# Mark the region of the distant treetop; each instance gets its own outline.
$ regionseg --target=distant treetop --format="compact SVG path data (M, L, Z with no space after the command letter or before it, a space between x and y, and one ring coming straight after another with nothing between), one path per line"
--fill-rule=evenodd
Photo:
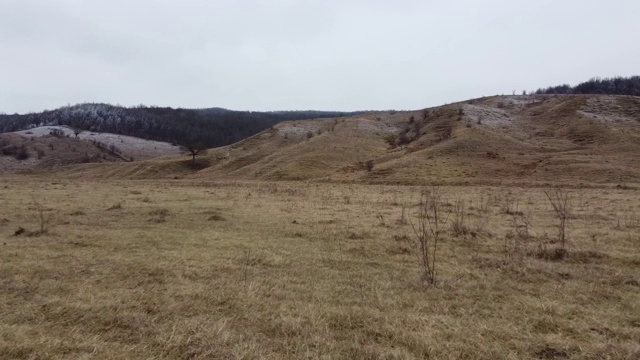
M573 87L567 84L540 89L536 90L536 94L597 94L620 95L625 95L640 96L640 76L632 76L630 77L598 78L593 78L588 81L579 84Z

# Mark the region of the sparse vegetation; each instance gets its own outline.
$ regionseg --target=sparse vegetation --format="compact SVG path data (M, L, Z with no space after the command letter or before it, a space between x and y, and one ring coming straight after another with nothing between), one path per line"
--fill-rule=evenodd
M64 137L65 135L64 131L61 129L56 128L53 128L49 129L49 135L53 136L54 137Z
M26 146L22 145L16 148L15 157L18 160L25 160L29 158L30 156L30 154Z
M83 132L84 132L84 130L76 127L74 128L72 128L72 130L76 138L78 138L79 135Z
M369 172L371 172L373 170L374 166L374 161L372 160L367 160L365 163L365 169Z
M568 219L570 218L571 212L571 197L570 192L562 188L558 188L553 191L544 191L544 192L552 207L558 220L558 224L557 226L561 252L566 253L566 231Z
M80 357L117 358L233 358L239 354L256 358L408 358L533 359L564 354L572 358L630 358L637 350L638 319L637 222L622 218L618 229L615 220L621 214L634 214L640 195L634 188L582 188L583 207L576 206L569 216L571 253L562 261L551 262L538 254L538 247L556 243L557 216L540 188L473 186L439 187L441 212L453 214L441 229L435 261L435 286L416 285L416 237L411 225L400 221L404 199L414 199L403 216L419 227L415 187L289 182L276 183L227 181L167 186L165 181L46 181L22 176L2 179L0 218L9 221L0 228L6 234L0 255L0 319L0 358L34 358L42 354L58 358ZM47 203L64 210L56 216L55 229L37 237L28 237L24 228L39 231L38 211L28 197L46 198L45 214L50 213ZM487 223L472 242L453 237L457 213L462 214L471 234L482 216ZM505 192L513 192L511 206L511 215L506 212ZM108 211L103 198L110 204L127 204L116 211ZM147 194L153 194L153 203L139 201ZM510 235L509 252L505 257L505 237ZM424 198L419 207L432 214L433 207L424 207ZM24 233L11 237L21 225Z
M424 190L418 208L418 213L415 221L410 221L413 232L415 236L414 240L414 244L419 263L422 271L422 280L427 284L431 286L435 286L437 281L437 267L439 259L438 247L443 235L445 226L449 218L450 214L443 209L441 194L438 188Z

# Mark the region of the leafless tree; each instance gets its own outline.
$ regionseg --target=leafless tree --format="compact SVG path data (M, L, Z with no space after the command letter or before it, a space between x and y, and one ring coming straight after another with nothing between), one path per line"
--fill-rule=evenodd
M195 160L196 156L206 154L207 150L204 146L199 143L191 142L186 142L180 146L181 150L186 153L192 156L192 163L195 163Z

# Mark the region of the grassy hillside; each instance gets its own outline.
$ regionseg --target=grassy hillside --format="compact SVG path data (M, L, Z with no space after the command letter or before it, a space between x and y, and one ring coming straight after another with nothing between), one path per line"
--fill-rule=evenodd
M219 108L197 109L189 109L162 107L126 107L97 103L86 103L38 113L5 115L0 113L0 133L20 131L42 126L67 126L77 129L99 133L110 133L178 144L198 144L198 146L215 147L231 144L268 128L280 121L348 116L358 114L358 112L347 113L332 111L280 111L272 112L236 111Z
M535 95L491 97L411 112L390 112L366 114L348 118L282 122L256 135L229 146L213 149L197 159L196 164L189 164L186 156L164 158L132 165L84 166L72 169L74 176L127 178L184 177L205 180L215 179L302 180L403 184L448 183L525 183L540 184L555 182L571 184L588 183L640 183L640 98L627 96L574 95ZM169 167L176 171L164 172ZM370 160L370 169L365 165Z

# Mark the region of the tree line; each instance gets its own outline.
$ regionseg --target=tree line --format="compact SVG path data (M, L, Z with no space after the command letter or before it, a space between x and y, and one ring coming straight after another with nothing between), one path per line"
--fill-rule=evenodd
M567 84L540 89L535 92L537 94L597 94L620 95L625 95L640 96L640 76L630 76L632 77L593 78L585 82L579 84L573 87Z
M195 109L138 106L134 107L125 107L99 103L86 103L38 113L5 115L0 115L0 133L18 131L40 126L62 125L84 131L113 133L178 144L196 144L206 148L228 145L267 129L280 121L351 116L364 112L308 111L280 111L268 112L236 111L219 108Z

